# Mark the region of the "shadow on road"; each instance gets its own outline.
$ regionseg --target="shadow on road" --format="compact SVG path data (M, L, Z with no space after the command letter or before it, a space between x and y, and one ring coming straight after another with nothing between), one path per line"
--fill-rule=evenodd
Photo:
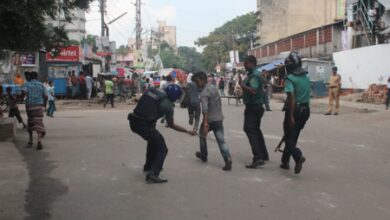
M25 218L25 220L45 220L51 218L51 206L56 199L68 192L68 187L63 184L57 179L50 177L51 171L57 167L52 161L48 160L49 153L45 152L45 149L39 152L34 149L36 148L26 148L26 142L17 139L16 143L20 152L23 156L26 163L30 179L29 185L25 197L25 211L29 214Z

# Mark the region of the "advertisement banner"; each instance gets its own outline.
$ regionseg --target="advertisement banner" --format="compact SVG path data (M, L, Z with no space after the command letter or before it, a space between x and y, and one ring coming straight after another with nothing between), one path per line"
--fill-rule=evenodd
M46 61L49 62L76 62L80 61L80 50L79 46L68 46L70 47L60 48L60 53L56 56L51 52L47 52L46 55Z
M25 67L34 66L36 65L36 57L34 53L24 53L26 54L22 54L21 57L22 66L27 66Z

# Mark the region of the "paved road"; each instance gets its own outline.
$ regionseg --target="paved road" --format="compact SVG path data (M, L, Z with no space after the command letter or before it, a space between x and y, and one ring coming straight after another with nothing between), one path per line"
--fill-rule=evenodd
M380 112L365 114L351 112L335 117L326 117L319 114L313 114L301 138L300 145L308 159L300 176L278 169L281 154L272 152L281 137L282 112L274 111L265 115L262 126L271 156L271 160L264 168L256 170L247 170L243 166L251 160L251 153L247 138L242 131L243 107L230 106L224 105L226 139L233 157L233 172L222 172L223 161L213 138L209 141L209 163L204 164L194 158L194 154L198 147L198 139L168 129L159 124L159 128L165 136L169 148L169 152L162 175L170 180L166 185L146 185L141 168L144 162L145 144L143 140L130 132L126 118L128 112L125 108L97 110L77 110L57 112L55 119L45 118L48 131L42 152L24 148L27 138L27 134L19 132L16 143L26 162L30 178L25 200L26 219L76 219L91 220L108 219L179 220L226 219L230 220L259 219L390 219L390 169L389 132L390 112ZM177 108L176 118L177 124L186 125L186 111ZM281 104L273 103L273 109L281 109Z

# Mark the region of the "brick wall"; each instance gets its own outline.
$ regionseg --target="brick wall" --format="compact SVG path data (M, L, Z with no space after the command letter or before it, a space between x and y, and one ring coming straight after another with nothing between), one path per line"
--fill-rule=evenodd
M287 51L291 51L291 40L289 39L285 39L287 40L282 40L278 42L277 41L278 53L279 53Z
M268 55L268 54L267 50L268 46L265 46L261 48L261 57L267 57Z
M305 34L301 34L301 35L296 36L292 38L292 50L296 50L299 49L304 48L304 44Z
M273 43L269 45L269 56L273 56L276 55L276 43Z
M263 59L263 58L267 59L275 56L283 52L295 50L310 50L310 58L312 55L312 51L313 47L320 46L326 44L332 43L334 41L333 36L333 27L334 26L330 25L323 28L319 28L305 32L297 34L263 46L255 49L250 53L254 55L259 59ZM319 51L313 51L314 55L324 56L323 52Z
M316 46L317 44L317 31L313 31L306 33L305 43L305 47L309 47Z

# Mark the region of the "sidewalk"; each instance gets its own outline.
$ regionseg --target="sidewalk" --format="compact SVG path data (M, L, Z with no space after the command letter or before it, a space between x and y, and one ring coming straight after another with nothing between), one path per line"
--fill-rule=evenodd
M25 211L25 193L28 188L29 180L29 176L25 161L24 161L23 157L13 142L0 142L0 219L22 219L26 216Z
M342 97L341 96L340 105L341 108L345 107L358 109L370 111L375 111L382 112L386 111L384 105L382 105L366 103L355 102L342 100L344 98ZM311 100L311 104L315 104L328 105L329 101L328 97L323 97L325 98L312 98ZM286 95L282 93L276 93L272 95L272 99L276 100L283 101L286 99Z

